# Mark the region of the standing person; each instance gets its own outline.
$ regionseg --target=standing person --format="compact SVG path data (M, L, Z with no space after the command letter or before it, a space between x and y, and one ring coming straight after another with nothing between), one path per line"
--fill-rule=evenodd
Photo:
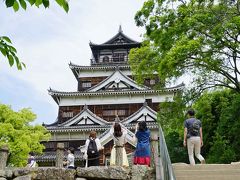
M126 142L126 137L127 133L126 129L123 129L119 123L114 123L110 130L110 133L114 141L114 145L111 152L110 163L110 165L116 165L116 148L121 148L122 150L122 166L128 167L129 165L125 148L124 147L124 146Z
M134 164L144 165L148 165L150 167L150 147L150 131L147 127L147 125L145 121L142 121L137 124L136 123L135 135L137 139L137 145L134 157Z
M34 153L30 152L28 155L28 163L26 167L36 167L37 164L36 163L35 156L34 158Z
M96 133L95 131L91 131L88 139L86 140L85 145L85 149L84 156L86 160L86 165L87 167L94 166L99 166L99 160L100 156L99 151L103 149L104 148L101 144L99 139L96 137Z
M195 161L194 159L193 152L195 149L195 156L200 160L201 164L205 164L205 161L201 154L200 155L201 146L203 146L202 133L202 126L201 121L195 118L195 114L194 110L191 109L187 111L188 120L187 118L184 122L184 140L183 144L185 148L187 146L189 158L189 161L191 165L195 165Z
M68 169L75 169L74 162L75 159L74 154L74 148L73 147L69 147L67 153L68 151L67 161L64 161L64 165L66 165Z

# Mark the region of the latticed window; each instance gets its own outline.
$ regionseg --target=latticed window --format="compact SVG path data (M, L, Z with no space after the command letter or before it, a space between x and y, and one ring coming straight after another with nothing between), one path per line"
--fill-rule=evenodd
M46 147L44 148L50 148L51 149L56 148L56 143L54 142L47 142L42 144Z
M117 112L119 116L127 115L126 114L126 110L118 110Z
M104 56L103 58L103 62L109 62L109 57L108 56Z
M151 80L150 81L150 85L154 85L155 84L155 80L153 79Z
M67 148L69 147L69 142L64 142L64 147L68 147Z
M64 112L62 116L64 118L73 117L73 112Z
M122 116L126 115L126 110L122 109L124 110L104 110L103 112L103 116L116 116L114 115Z
M126 53L113 53L113 61L115 62L120 61L124 61L124 59L126 55Z
M82 84L82 88L87 88L91 87L91 81L83 81Z
M114 116L116 112L114 111L116 110L104 110L103 112L103 116Z

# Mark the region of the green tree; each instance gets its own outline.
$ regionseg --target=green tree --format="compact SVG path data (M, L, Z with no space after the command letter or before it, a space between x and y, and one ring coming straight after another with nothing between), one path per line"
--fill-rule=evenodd
M188 162L188 157L186 148L183 147L183 132L184 128L183 123L185 119L185 115L184 114L186 107L186 101L179 93L178 95L174 97L174 101L172 102L164 102L160 104L160 110L158 113L158 120L161 125L164 132L165 138L171 160L172 163L179 162Z
M17 55L17 51L12 45L11 39L6 36L0 36L0 51L2 55L6 57L8 61L10 66L13 66L15 63L18 70L22 70L23 67L26 67L24 63L20 61ZM13 8L15 12L19 10L19 8L26 10L28 4L32 6L40 7L41 5L45 7L46 8L48 8L50 4L49 0L4 0L5 2L6 7L11 8ZM55 0L67 13L69 9L69 6L67 0Z
M239 114L240 110L240 94L235 92L232 90L224 90L220 91L205 92L201 95L196 102L194 102L192 106L197 112L196 117L202 121L203 131L203 139L204 145L201 150L203 155L206 159L208 163L228 163L240 160L240 153L239 155L240 144L239 140L240 136L240 118ZM165 136L170 156L172 162L188 162L187 150L182 146L183 140L183 123L186 118L184 114L188 108L187 104L188 98L177 96L174 98L174 102L165 102L160 104L160 110L158 114L158 119L163 129Z
M240 130L240 118L239 114L240 110L240 97L239 93L235 93L229 90L219 91L208 93L204 93L196 102L193 107L195 108L197 112L196 117L202 120L203 128L203 139L204 145L202 149L204 155L209 163L228 163L240 160L239 150L240 146L239 140L240 136L239 132Z
M188 155L187 150L183 145L183 134L179 134L179 132L175 131L173 131L166 134L165 135L166 142L167 144L168 150L170 157L172 163L184 162L186 163L190 162L188 160ZM183 129L183 126L182 127Z
M160 79L164 84L172 81L184 75L190 75L195 92L201 92L206 89L217 87L226 87L234 90L240 93L240 82L239 84L240 71L240 0L234 0L229 1L223 0L214 1L210 0L147 0L142 7L136 14L135 18L137 26L144 26L146 30L145 38L145 42L141 48L135 49L130 52L130 64L135 75L140 79L151 75L151 73L158 72Z
M212 144L211 148L209 152L207 161L210 163L230 163L236 160L236 155L233 148L231 146L228 140L226 140L226 138L222 136L217 133L216 134L213 140L214 140Z
M9 161L10 165L21 167L26 165L27 161L28 154L29 152L42 153L42 150L45 148L44 145L40 144L40 141L49 141L50 135L44 127L40 125L33 125L29 124L36 118L36 115L32 113L29 109L23 109L17 112L13 111L8 105L0 104L0 146L7 144L10 150L10 154Z
M177 132L183 135L183 123L185 119L185 117L184 113L186 108L186 104L183 97L179 93L178 95L174 97L174 101L172 102L164 102L160 103L160 110L158 113L158 120L161 125L164 132L165 133Z

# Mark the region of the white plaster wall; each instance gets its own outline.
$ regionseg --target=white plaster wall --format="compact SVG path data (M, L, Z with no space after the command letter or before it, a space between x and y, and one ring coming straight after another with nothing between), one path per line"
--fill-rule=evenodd
M68 140L72 139L70 140L86 140L88 138L89 134L87 134L84 132L54 132L56 133L51 133L52 135L50 141L55 141ZM56 135L53 135L54 134Z
M87 96L75 97L62 97L59 103L59 106L68 106L85 105L92 105L111 104L125 104L140 103L144 103L145 101L145 99L152 99L153 104L154 103L165 102L166 100L168 101L172 101L173 99L173 91L171 94L151 95L126 95L122 96L118 95L112 96L114 95L108 96L97 96L91 97Z

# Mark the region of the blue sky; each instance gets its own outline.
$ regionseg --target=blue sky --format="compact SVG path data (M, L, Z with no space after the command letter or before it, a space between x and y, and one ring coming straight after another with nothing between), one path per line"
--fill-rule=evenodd
M56 119L58 110L58 106L48 94L47 89L50 87L57 90L72 91L76 91L77 87L77 82L68 66L70 61L76 64L83 65L89 65L91 54L88 42L103 43L117 33L120 23L124 33L133 39L141 41L141 36L144 32L143 28L136 27L134 20L135 12L140 9L144 1L140 0L69 0L70 9L69 13L65 13L55 2L51 1L50 8L46 9L42 8L28 7L27 11L21 10L18 12L14 13L13 9L6 8L3 1L1 2L0 9L0 35L4 35L10 37L14 45L18 51L18 55L28 67L22 71L18 71L15 67L10 68L7 61L0 54L0 102L11 106L16 111L23 108L31 108L33 112L37 114L37 120L33 123L41 124L42 122L47 123L53 123Z

